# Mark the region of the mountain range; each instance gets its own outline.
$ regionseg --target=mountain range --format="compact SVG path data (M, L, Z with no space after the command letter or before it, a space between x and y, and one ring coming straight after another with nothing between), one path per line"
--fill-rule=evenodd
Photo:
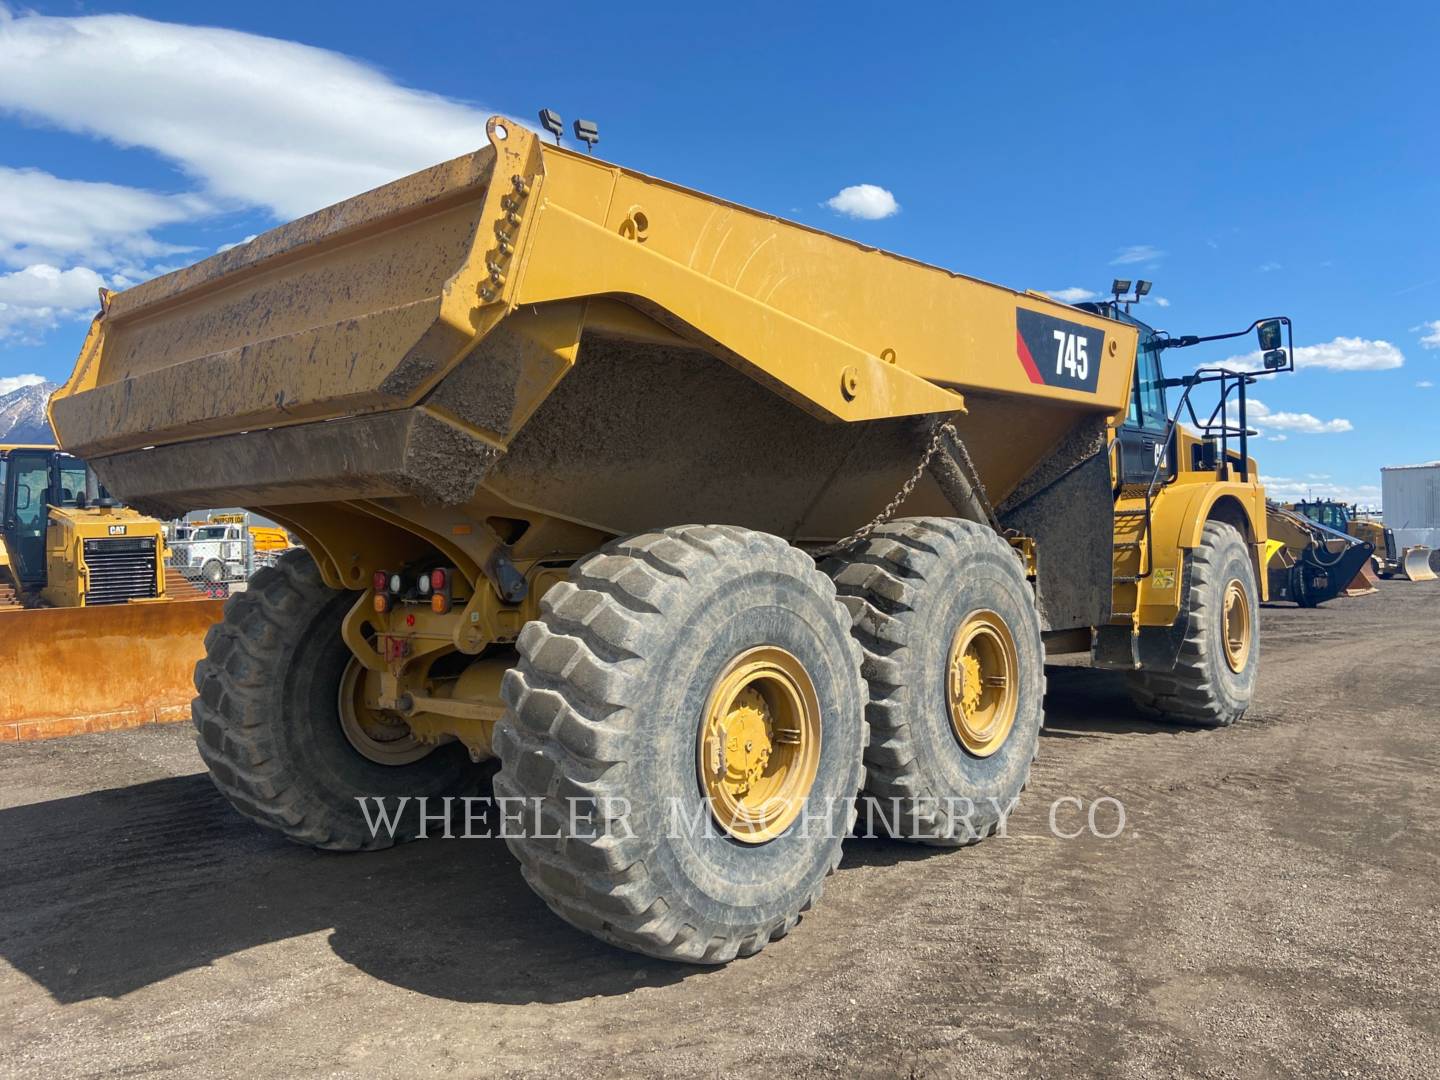
M27 443L54 444L55 437L49 425L46 413L46 405L49 397L57 388L56 383L42 382L22 387L0 396L0 443Z

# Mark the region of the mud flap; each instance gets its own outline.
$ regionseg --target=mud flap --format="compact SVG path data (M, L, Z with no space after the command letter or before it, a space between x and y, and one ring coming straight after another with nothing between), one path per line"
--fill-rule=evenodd
M0 611L0 721L0 741L39 739L188 719L194 667L203 654L206 630L221 617L223 600L193 601L68 608Z

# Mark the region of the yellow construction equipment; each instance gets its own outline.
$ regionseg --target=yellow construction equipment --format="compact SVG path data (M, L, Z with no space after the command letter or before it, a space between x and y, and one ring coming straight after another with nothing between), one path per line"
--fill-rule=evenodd
M1379 522L1359 517L1355 507L1333 500L1312 499L1287 504L1287 508L1330 529L1344 533L1371 544L1374 553L1372 559L1376 575L1386 579L1399 577L1414 581L1436 580L1437 575L1430 565L1431 549L1421 544L1398 549L1393 531Z
M1266 567L1269 580L1269 599L1290 600L1302 607L1315 607L1339 595L1356 595L1375 590L1363 577L1375 549L1371 543L1336 530L1286 508L1271 504L1267 508L1267 530L1269 538Z
M1245 389L1259 375L1292 367L1287 318L1266 318L1235 334L1172 338L1132 318L1123 297L1083 310L904 259L543 143L518 123L492 118L488 146L272 231L188 268L105 298L69 382L50 403L58 436L136 507L166 517L221 500L270 517L303 541L232 599L196 673L198 745L218 786L242 813L314 847L365 850L438 829L439 800L480 790L479 761L498 756L498 821L532 886L558 914L610 942L661 957L713 963L752 953L791 929L837 863L862 784L889 833L952 847L993 832L1027 779L1041 726L1045 652L1087 652L1097 666L1121 669L1149 713L1178 723L1224 726L1243 714L1255 686L1266 508L1245 425ZM1165 351L1255 332L1263 369L1163 377ZM1195 401L1210 388L1221 402L1202 420Z
M0 719L0 741L27 740L96 732L188 718L195 663L204 655L203 641L208 628L221 616L221 601L196 600L155 605L123 604L104 606L0 611Z
M51 446L0 445L0 671L7 672L0 695L0 739L69 734L174 718L186 708L194 663L202 656L204 630L220 616L220 604L174 605L164 566L165 543L161 523L118 504L80 460Z
M5 553L0 565L0 605L76 607L165 599L164 536L161 524L118 504L94 479L84 462L53 447L0 445L0 486L3 490L3 508L0 512L0 543Z

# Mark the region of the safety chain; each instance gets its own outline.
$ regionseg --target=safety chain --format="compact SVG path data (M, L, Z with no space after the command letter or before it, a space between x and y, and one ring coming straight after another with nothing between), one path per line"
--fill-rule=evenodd
M923 476L930 462L942 446L944 438L947 434L962 445L958 432L951 421L938 421L932 429L929 442L915 470L876 518L836 543L820 549L811 550L811 554L818 559L840 552L869 537L876 529L892 520Z

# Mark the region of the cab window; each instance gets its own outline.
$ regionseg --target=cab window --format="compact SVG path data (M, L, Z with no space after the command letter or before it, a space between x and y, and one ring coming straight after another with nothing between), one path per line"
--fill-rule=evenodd
M1162 431L1168 422L1159 353L1153 346L1154 335L1148 331L1142 331L1136 362L1137 368L1127 421L1132 425Z
M64 467L59 470L59 505L69 507L75 507L79 499L85 494L86 474L83 466L76 467Z
M16 471L16 494L15 517L23 530L31 531L40 528L46 516L48 470L43 462L32 467L23 466Z

